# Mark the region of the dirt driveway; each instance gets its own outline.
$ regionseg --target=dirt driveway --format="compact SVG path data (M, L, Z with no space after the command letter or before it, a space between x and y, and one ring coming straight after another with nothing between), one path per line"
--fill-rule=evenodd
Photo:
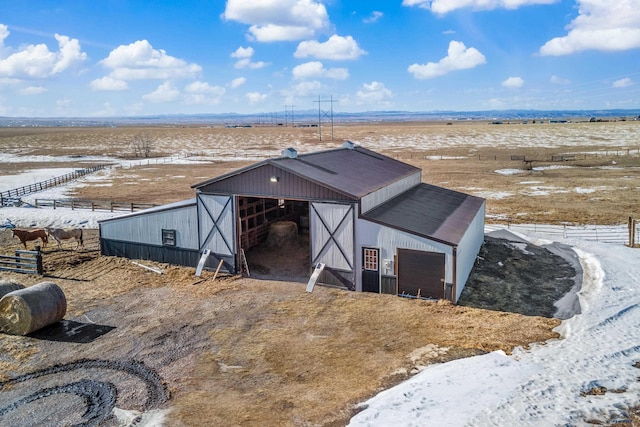
M557 337L551 329L560 323L555 319L453 305L443 302L414 300L318 287L311 293L305 292L305 283L263 280L233 276L213 278L213 272L205 272L199 280L192 269L147 262L141 263L164 271L160 275L124 259L100 256L94 245L83 251L45 249L45 277L7 273L0 274L0 280L14 280L26 286L49 280L63 288L69 306L65 320L26 337L0 335L0 425L151 425L158 421L173 426L218 425L337 426L347 424L356 404L415 373L425 365L500 349L510 352L514 347ZM18 247L6 230L0 232L0 252L10 254ZM521 262L562 261L553 254L529 256L526 251L519 255Z

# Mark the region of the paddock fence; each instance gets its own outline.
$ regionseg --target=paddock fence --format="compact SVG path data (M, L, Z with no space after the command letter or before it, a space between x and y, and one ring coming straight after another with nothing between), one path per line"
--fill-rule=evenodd
M135 212L157 206L157 204L132 202L95 200L61 199L34 199L34 207L39 208L58 209L58 208L76 210L107 211L112 212Z
M581 161L593 159L600 159L630 156L636 157L640 157L640 148L625 148L625 149L597 151L585 153L572 153L550 154L533 158L531 156L520 154L507 154L485 155L481 154L475 155L463 155L453 156L450 154L441 154L430 152L427 154L419 151L411 152L404 151L399 153L391 151L384 153L394 158L401 160L411 159L422 160L458 160L462 161L466 160L489 161L515 161L552 163L557 162Z
M76 170L67 174L39 182L8 190L0 192L0 206L10 206L16 203L23 196L40 191L66 183L89 174L109 167L109 165L97 165L90 167Z
M7 271L28 274L35 274L42 275L44 270L43 267L42 253L38 250L33 251L25 250L15 250L15 256L0 255L0 271Z

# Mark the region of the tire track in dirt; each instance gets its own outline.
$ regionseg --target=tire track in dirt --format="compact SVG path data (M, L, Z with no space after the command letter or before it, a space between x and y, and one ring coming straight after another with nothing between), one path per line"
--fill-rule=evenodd
M33 381L53 375L54 380L60 378L66 380L79 370L81 375L88 375L89 369L94 377L98 375L101 379L86 378L37 390L37 386L29 384L25 388L27 395L16 399L10 404L0 408L0 417L11 415L17 420L25 420L33 418L34 414L50 417L50 415L40 413L46 405L37 404L43 399L62 394L77 395L84 404L74 406L74 414L62 412L54 414L61 417L58 423L66 425L63 421L79 416L82 421L78 426L95 426L100 425L112 417L112 412L115 407L118 395L118 385L101 380L111 372L124 373L127 377L143 382L147 393L134 393L142 410L153 409L169 400L170 394L160 376L155 370L136 360L104 360L82 359L77 361L53 366L22 375L0 382L0 395L5 391L12 391L16 385Z

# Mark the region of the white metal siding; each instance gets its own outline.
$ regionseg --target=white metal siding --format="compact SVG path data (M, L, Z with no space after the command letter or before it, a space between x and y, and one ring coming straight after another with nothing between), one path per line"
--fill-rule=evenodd
M363 246L370 247L376 247L380 249L381 271L381 275L393 275L393 268L387 271L384 267L384 260L393 260L398 248L435 252L445 254L445 279L447 283L452 283L453 279L453 252L452 247L441 243L429 240L425 238L378 224L359 218L356 222L356 247L359 248ZM356 274L356 291L362 291L361 274ZM362 266L362 261L360 251L356 251L356 267Z
M484 230L485 208L485 202L478 211L476 215L466 231L458 246L457 253L456 284L456 292L455 299L456 303L460 296L473 267L478 253L484 241Z
M209 249L215 254L231 256L234 255L235 247L235 226L236 222L234 213L235 207L231 196L204 195L200 194L197 199L198 206L200 250Z
M415 186L421 183L421 171L419 171L414 174L362 197L361 202L361 214L365 213L370 210Z
M100 223L101 238L107 239L162 246L162 229L171 229L176 230L176 247L188 249L198 249L198 231L196 205L185 207L124 217L120 219L116 218Z
M313 263L321 262L332 268L348 271L353 271L354 261L354 205L319 203L311 203L310 216L310 228L312 259Z

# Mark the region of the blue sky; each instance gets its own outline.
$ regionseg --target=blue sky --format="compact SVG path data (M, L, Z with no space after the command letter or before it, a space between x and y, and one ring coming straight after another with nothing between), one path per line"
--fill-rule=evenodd
M319 100L333 100L333 111L356 112L379 110L434 111L444 110L463 111L531 109L535 110L640 108L640 0L197 0L193 1L61 0L4 0L0 22L0 115L36 117L85 117L212 113L261 113L317 109Z

